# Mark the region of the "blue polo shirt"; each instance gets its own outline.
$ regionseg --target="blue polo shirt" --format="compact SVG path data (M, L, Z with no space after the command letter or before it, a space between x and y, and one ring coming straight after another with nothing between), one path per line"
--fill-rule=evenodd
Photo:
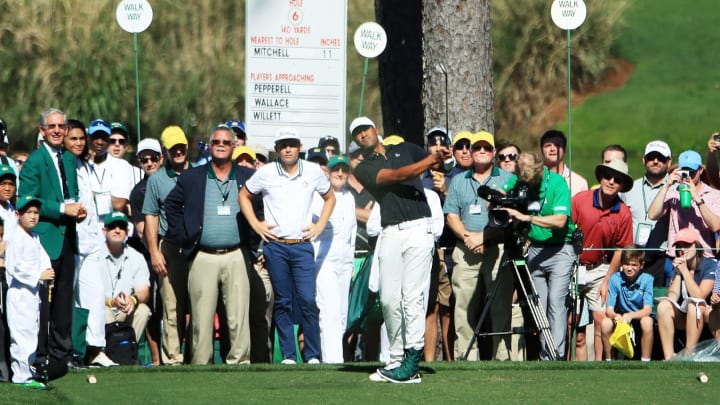
M631 284L626 281L622 272L617 272L610 277L609 284L609 291L606 306L613 307L616 313L622 314L639 311L645 306L653 307L653 278L650 274L642 273Z
M450 183L450 185L443 209L445 214L457 214L467 230L471 232L483 232L489 221L488 214L488 202L478 196L477 191L480 186L486 185L495 190L500 190L503 185L509 180L512 174L493 166L490 174L484 183L481 183L473 176L474 170L468 170L454 177Z

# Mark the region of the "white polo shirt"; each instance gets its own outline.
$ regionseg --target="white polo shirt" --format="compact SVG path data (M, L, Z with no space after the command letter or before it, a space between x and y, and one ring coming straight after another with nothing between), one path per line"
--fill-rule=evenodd
M272 230L279 238L290 239L301 239L304 229L312 224L312 201L314 191L324 195L330 190L330 181L320 167L315 163L299 160L298 163L299 167L297 175L291 176L283 170L279 162L267 164L258 169L252 177L246 182L245 186L250 193L256 195L261 193L263 197L265 222L270 226L275 226Z

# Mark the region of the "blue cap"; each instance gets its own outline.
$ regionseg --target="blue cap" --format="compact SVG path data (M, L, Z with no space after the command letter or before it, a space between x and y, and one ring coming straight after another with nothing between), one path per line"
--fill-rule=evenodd
M91 122L87 132L91 136L98 132L102 132L109 136L111 133L111 125L107 121L100 119L96 119Z
M681 153L679 157L678 164L679 168L688 168L692 170L697 170L702 164L702 159L699 153L691 150L689 150Z
M328 161L324 149L319 147L315 147L317 148L312 148L307 151L306 154L305 160L320 164L321 165L327 165Z
M244 122L239 120L229 120L224 124L234 130L238 130L242 133L238 135L242 138L246 138L247 137L246 132L246 127Z

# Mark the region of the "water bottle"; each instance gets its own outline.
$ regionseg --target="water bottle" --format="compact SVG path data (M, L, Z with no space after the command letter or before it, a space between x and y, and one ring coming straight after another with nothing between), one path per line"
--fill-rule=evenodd
M690 186L687 184L681 184L678 188L679 193L680 197L680 204L681 208L686 209L691 208L692 198L690 191Z

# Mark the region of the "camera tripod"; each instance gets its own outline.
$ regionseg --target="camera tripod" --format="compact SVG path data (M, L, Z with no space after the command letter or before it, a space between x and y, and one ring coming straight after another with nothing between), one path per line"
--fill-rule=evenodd
M525 260L521 247L525 243L518 243L510 247L506 252L505 258L503 258L492 291L486 297L482 313L474 329L473 336L463 357L463 361L467 359L478 337L484 336L513 334L514 331L489 333L480 333L481 328L492 307L492 303L503 276L509 272L510 263L514 270L514 274L520 288L518 292L520 300L524 301L533 319L536 329L524 330L523 333L532 332L540 332L545 342L543 353L545 358L549 360L557 360L559 356L554 342L545 310L541 302Z

